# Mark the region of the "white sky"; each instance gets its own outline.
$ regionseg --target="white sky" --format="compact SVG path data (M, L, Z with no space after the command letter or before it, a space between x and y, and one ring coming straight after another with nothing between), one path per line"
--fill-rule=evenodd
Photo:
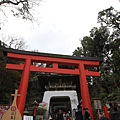
M7 35L17 35L24 38L26 42L27 40L28 50L37 50L40 52L57 54L72 55L72 52L78 47L80 47L80 43L79 38L83 39L83 36L89 35L89 32L92 28L97 26L97 20L98 12L108 8L112 5L115 9L120 10L120 2L117 0L42 0L41 4L40 5L36 10L35 15L39 22L39 26L38 27L35 23L33 26L30 22L24 22L20 19L16 19L13 17L7 20L9 21L4 23L4 25L0 31L0 33L3 33Z

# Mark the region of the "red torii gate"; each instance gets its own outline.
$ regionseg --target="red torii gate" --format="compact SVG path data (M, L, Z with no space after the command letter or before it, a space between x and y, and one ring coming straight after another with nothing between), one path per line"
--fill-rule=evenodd
M83 108L88 108L90 113L90 115L94 120L93 116L91 102L88 87L86 76L95 76L99 77L101 73L93 71L89 71L84 67L98 67L100 63L101 61L102 63L102 58L94 58L88 57L90 58L82 57L70 56L54 54L43 53L39 53L26 51L11 49L7 48L3 48L3 51L6 56L7 54L8 59L23 61L24 61L24 64L7 64L6 67L7 69L18 70L23 70L18 93L20 94L20 97L18 97L17 102L17 106L21 114L22 115L23 115L26 98L27 91L29 79L30 72L42 72L53 73L64 74L79 75L80 83L80 88L82 100ZM34 62L44 63L48 63L52 64L52 67L50 68L37 67L31 64ZM77 66L77 68L75 69L63 69L58 67L58 65L62 65Z

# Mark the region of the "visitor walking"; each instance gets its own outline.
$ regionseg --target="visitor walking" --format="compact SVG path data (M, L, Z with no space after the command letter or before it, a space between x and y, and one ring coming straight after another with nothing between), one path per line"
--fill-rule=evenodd
M57 114L57 120L64 120L63 116L63 112L60 108Z
M114 107L113 110L113 111L110 116L110 120L120 120L120 113L117 108L118 107Z
M68 113L66 115L66 120L71 120L70 113L70 111L68 111Z
M51 116L52 120L57 120L57 114L55 109L54 108L51 114Z
M79 104L77 107L77 111L75 113L75 120L83 120L83 116L82 112L81 107Z
M84 109L84 120L92 120L90 116L90 114L88 110L88 108L84 108L83 111Z
M98 114L99 120L109 120L109 119L105 117L104 112L103 110L98 110Z
M63 112L63 119L66 120L66 112Z

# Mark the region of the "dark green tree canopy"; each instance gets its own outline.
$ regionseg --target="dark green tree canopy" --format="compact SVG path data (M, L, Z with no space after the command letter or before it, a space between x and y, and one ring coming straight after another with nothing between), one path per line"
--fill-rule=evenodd
M120 69L120 64L119 66L120 60L120 12L119 12L112 7L111 7L107 9L99 12L98 15L98 24L99 22L101 26L99 27L93 27L90 32L90 36L86 36L81 39L81 43L82 47L77 47L77 48L73 53L74 56L78 56L95 57L102 57L104 58L104 62L101 65L99 69L101 73L101 78L93 78L94 80L93 79L94 83L92 88L91 86L91 91L95 91L95 90L97 91L96 95L98 96L93 96L95 95L94 92L92 92L93 97L99 97L104 101L105 101L110 97L119 99L120 97L119 93L120 89L120 73L119 75ZM94 90L93 89L94 87Z

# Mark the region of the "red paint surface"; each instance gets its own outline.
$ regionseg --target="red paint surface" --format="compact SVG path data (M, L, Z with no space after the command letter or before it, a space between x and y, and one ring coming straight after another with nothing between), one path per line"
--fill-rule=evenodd
M27 91L28 87L28 83L29 79L30 71L31 60L30 59L26 59L23 70L21 79L19 88L18 93L20 94L20 98L19 96L17 100L17 105L20 113L22 114L20 115L23 115L24 109L26 98Z
M84 68L84 64L79 63L81 64L79 64L80 76L80 88L82 100L82 107L84 108L88 108L88 110L92 119L93 120L94 119L93 116L91 103L90 98L88 87L88 85L85 72Z
M107 106L103 106L104 113L105 117L106 117L110 120L110 116L109 115Z

